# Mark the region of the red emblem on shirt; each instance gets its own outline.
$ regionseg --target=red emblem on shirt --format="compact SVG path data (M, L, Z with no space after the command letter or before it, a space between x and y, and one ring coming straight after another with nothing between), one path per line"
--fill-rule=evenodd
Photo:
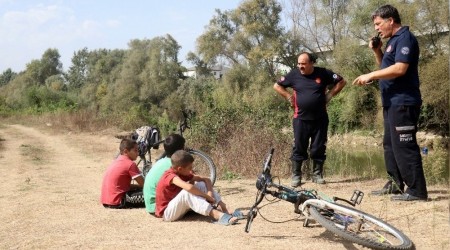
M316 78L315 81L318 85L319 84L321 83L321 79L320 78Z
M392 48L392 47L390 44L386 50L386 52L391 52Z

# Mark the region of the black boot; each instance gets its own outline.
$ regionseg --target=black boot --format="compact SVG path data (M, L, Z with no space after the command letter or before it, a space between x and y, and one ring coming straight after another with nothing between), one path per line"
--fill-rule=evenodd
M325 180L323 178L323 162L313 161L313 171L312 180L314 183L321 184L325 184Z
M301 177L302 173L301 171L302 161L296 161L292 160L292 177L291 186L293 187L297 187L301 185Z

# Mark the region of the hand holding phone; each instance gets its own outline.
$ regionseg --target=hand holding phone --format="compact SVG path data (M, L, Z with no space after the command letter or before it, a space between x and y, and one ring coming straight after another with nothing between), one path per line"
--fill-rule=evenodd
M378 48L381 42L380 33L376 33L378 34L370 40L372 40L372 48Z

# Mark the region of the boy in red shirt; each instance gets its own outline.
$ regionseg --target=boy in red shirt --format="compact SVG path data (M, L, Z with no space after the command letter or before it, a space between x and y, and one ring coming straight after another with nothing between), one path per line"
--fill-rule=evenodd
M192 167L194 159L189 153L183 150L177 150L171 157L172 166L169 170L165 171L157 185L156 190L156 207L155 216L161 217L166 221L174 221L180 219L190 210L205 216L209 216L216 220L218 224L227 225L235 224L238 221L236 220L246 218L240 210L236 210L230 215L225 204L221 199L220 195L212 189L212 184L209 178L192 174ZM217 208L213 207L217 203Z
M120 154L108 168L103 178L103 181L101 193L101 202L104 207L111 208L143 207L144 203L142 198L142 202L136 202L134 198L139 196L143 197L142 192L142 188L144 184L144 179L140 171L134 162L138 156L138 145L134 140L128 139L123 139L120 144ZM131 184L131 180L135 180L137 184Z

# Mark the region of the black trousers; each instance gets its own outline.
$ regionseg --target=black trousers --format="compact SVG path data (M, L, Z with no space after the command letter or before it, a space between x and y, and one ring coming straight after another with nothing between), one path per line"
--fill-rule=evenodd
M417 131L417 124L420 112L420 106L392 106L383 108L384 128L384 137L383 142L385 165L389 178L396 182L403 190L405 183L407 187L406 193L419 197L426 198L427 194L426 184L419 147L417 143L416 135Z
M326 147L328 127L329 120L327 114L321 118L314 120L302 120L298 117L293 119L294 143L292 155L290 160L299 161L308 160L308 149L310 146L310 157L313 161L320 162L324 162L326 158Z

